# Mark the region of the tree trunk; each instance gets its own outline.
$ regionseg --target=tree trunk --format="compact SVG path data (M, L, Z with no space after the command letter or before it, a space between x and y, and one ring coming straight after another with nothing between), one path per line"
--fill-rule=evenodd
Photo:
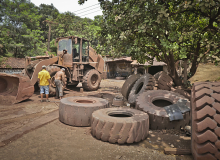
M191 76L190 77L194 76L194 75L196 72L199 62L198 63L197 59L199 55L200 45L200 41L197 42L197 47L195 52L194 55L191 68L190 69Z
M170 73L170 75L172 78L175 84L175 85L180 86L182 85L182 81L178 75L178 74L176 70L174 59L172 52L171 54L170 52L168 57L165 53L165 58L167 62L168 69Z
M17 57L17 47L15 47L14 56L15 57Z
M184 76L183 81L185 85L187 82L187 59L184 59Z

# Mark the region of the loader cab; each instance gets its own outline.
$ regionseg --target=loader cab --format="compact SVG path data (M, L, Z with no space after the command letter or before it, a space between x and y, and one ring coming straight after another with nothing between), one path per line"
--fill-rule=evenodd
M89 42L87 40L80 38L75 38L74 40L73 38L72 45L72 54L73 62L89 62ZM80 54L81 52L82 56L80 58Z
M86 40L82 38L74 37L66 37L64 38L60 38L58 41L58 49L57 54L60 58L58 64L63 65L66 67L71 67L73 62L89 62L89 42ZM63 50L67 50L67 53L64 54Z
M58 44L57 56L59 56L59 59L58 64L61 65L65 66L66 67L71 67L72 65L72 40L68 38L61 38L63 39L59 39ZM65 49L68 52L64 52Z
M82 39L82 62L89 62L89 42L86 40Z

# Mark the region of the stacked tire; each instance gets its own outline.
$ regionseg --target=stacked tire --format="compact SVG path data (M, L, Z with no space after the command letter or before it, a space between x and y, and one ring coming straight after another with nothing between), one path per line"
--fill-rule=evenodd
M173 82L172 78L163 71L159 71L161 72L156 73L154 76L155 79L157 84L158 84L158 89L165 90L166 90L170 91L173 84Z
M92 115L92 121L91 132L94 137L98 139L103 141L107 141L111 143L119 143L117 144L131 143L138 142L145 139L148 135L149 131L149 118L147 114L141 111L135 110L136 109L114 108L105 108L107 109L102 109L95 111Z
M145 91L148 90L153 90L155 84L155 80L153 76L147 73L141 76L140 74L130 76L125 82L122 87L122 95L127 99L130 104L134 105L137 97L139 95Z
M83 127L90 126L91 124L91 117L93 112L99 109L106 108L110 107L109 106L109 104L107 100L101 98L91 97L82 97L77 96L73 97L69 97L61 99L59 107L59 120L64 123L73 126L85 126Z
M192 121L192 134L191 145L192 153L194 157L194 159L199 160L215 160L220 159L220 83L218 82L209 83L207 82L197 82L199 83L195 83L192 89L191 98Z
M154 104L154 101L162 101L162 103L168 103L167 105L171 104L175 104L179 103L179 101L185 100L185 102L183 101L183 105L186 105L190 109L190 105L189 101L182 96L177 93L169 91L163 90L150 90L145 92L144 92L137 97L136 104L135 108L142 111L143 111L149 114L150 129L156 130L161 129L177 129L184 128L185 126L190 124L190 112L187 112L183 114L183 118L182 120L170 121L169 117L167 113L163 107Z

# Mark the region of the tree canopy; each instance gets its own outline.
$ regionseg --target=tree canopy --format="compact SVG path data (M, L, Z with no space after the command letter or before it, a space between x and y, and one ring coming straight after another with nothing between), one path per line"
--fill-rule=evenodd
M101 8L103 9L103 17L101 25L100 38L102 45L100 46L100 50L105 50L111 54L116 56L127 55L131 55L133 59L136 59L143 64L146 61L152 62L155 57L157 60L167 63L169 72L177 85L181 85L181 81L177 74L175 67L175 61L187 59L191 62L191 66L189 76L193 76L201 60L209 56L216 60L219 55L219 42L220 2L217 0L208 0L204 1L198 0L141 0L99 0ZM84 0L79 0L80 5L86 1Z
M52 4L50 5L42 4L38 7L36 6L28 0L1 0L0 3L0 57L5 56L22 57L29 56L44 55L47 49L47 43L49 27L48 23L45 22L48 21L54 22L51 25L51 52L56 52L56 47L54 44L55 39L59 37L72 36L72 35L81 37L86 38L90 41L92 45L97 45L97 32L100 28L98 24L97 20L93 20L86 18L81 18L77 16L71 12L60 13Z

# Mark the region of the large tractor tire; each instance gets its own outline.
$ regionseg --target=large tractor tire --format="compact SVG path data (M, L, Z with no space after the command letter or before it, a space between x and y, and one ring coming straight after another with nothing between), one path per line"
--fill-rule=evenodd
M90 126L91 124L91 117L93 112L99 109L106 108L110 107L109 106L109 104L107 100L105 99L93 97L80 97L77 96L73 97L69 97L61 99L59 107L59 120L64 123L73 126L85 126L83 127Z
M90 69L92 70L87 70L84 75L83 80L83 81L82 85L84 89L90 91L94 91L98 89L100 85L101 79L100 73L96 70L94 69Z
M149 132L149 118L147 114L141 111L135 110L136 109L120 108L104 108L106 109L101 109L94 112L93 111L92 117L91 134L96 138L103 141L107 141L111 143L119 143L117 144L131 143L138 142L145 139L147 136Z
M143 92L147 90L153 90L155 84L155 80L153 76L148 73L147 73L143 75L136 81L131 89L131 90L128 97L128 103L133 104L131 105L135 104L136 99L138 96L139 95Z
M192 88L191 99L192 121L192 132L191 145L192 153L194 157L195 160L215 160L220 159L220 83L218 82L211 82L213 83L205 82L196 82Z
M128 78L124 83L121 90L122 95L127 99L128 99L128 96L134 84L141 76L141 74L134 74L128 77Z
M190 112L187 112L183 114L183 120L178 120L170 121L169 117L167 113L163 107L174 104L177 104L177 101L181 99L187 100L187 103L183 105L187 105L189 109L190 107L190 102L185 98L177 93L171 92L172 91L160 90L151 90L153 91L148 91L144 92L137 97L136 104L135 108L144 112L148 113L150 122L150 129L154 130L163 129L179 129L186 126L190 124Z
M155 80L159 81L158 80L158 79L161 75L163 72L164 71L159 71L161 72L158 72L155 74L154 75Z
M60 68L56 66L47 66L47 68L46 68L50 75L51 76L49 88L49 94L53 96L56 95L56 86L54 81L55 79L55 77L54 77L57 72L60 71ZM66 76L65 74L65 79L66 80L62 81L63 86L63 90L66 86L67 80L66 77Z
M166 72L162 71L159 72L154 75L154 77L158 84L158 89L164 90L168 90L170 91L173 84L173 82L172 78L168 75L167 76Z
M171 87L171 91L178 93L183 96L189 100L191 99L191 97L190 93L189 93L186 91L182 89L176 88Z

